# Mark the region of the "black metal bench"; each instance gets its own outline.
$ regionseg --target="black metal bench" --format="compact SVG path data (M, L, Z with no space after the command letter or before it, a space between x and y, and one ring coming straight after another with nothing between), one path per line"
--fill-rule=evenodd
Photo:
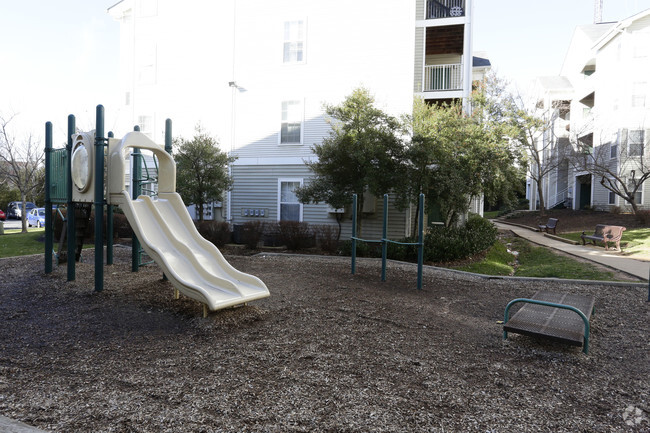
M530 298L518 298L511 301L507 304L504 315L503 338L507 339L508 332L512 332L525 335L546 337L558 341L578 346L582 345L584 354L588 354L590 327L590 317L594 310L595 298L590 296L539 291ZM517 303L525 303L510 319L509 314L510 308Z
M621 251L620 243L623 233L626 229L624 226L618 226L598 224L595 228L593 235L587 235L585 231L582 232L581 237L583 245L587 245L585 240L590 240L596 246L596 242L603 242L605 245L605 249L608 250L608 242L614 242L618 250Z
M553 234L556 234L556 228L557 224L559 221L559 219L553 218L549 218L547 223L545 225L539 224L538 226L540 231L545 231L546 233L550 233L549 230L553 230Z

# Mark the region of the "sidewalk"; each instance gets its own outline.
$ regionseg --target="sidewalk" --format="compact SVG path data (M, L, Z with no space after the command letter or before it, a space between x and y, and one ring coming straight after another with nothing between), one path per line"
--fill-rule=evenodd
M5 433L46 433L46 431L34 428L25 424L0 415L0 432Z
M595 262L608 267L618 270L647 281L650 273L650 262L623 256L617 250L612 250L606 251L603 246L576 245L556 240L546 236L542 232L538 232L533 229L511 224L501 220L491 220L500 229L510 230L517 236L523 238L540 245L559 250L572 255Z

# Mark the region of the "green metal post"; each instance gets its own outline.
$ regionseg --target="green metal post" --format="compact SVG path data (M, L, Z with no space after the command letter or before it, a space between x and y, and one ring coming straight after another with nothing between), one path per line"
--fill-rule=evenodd
M52 212L53 208L51 198L51 193L52 175L51 171L52 145L52 122L47 122L45 126L45 274L52 273L53 230L52 219Z
M103 227L104 205L104 146L105 142L104 133L104 106L98 105L96 109L95 155L95 194L94 198L95 220L95 291L103 291Z
M67 208L66 212L67 224L66 228L67 234L67 281L75 281L76 257L75 251L76 247L76 225L72 189L71 168L73 136L76 132L76 125L75 116L71 114L68 117L66 155L67 159L66 164L67 188L66 194L67 196Z
M172 155L172 123L171 119L167 118L165 122L165 151L170 155ZM163 281L168 281L168 280L167 276L163 273ZM160 174L157 175L160 176Z
M417 285L417 289L422 290L423 255L424 237L424 194L420 192L419 199L419 206L418 229L418 266Z
M388 194L384 194L383 199L383 220L382 237L381 241L382 245L382 259L381 282L386 281L386 271L387 249L387 229L388 207Z
M141 172L140 149L134 147L133 152L132 179L132 192L133 196L132 199L136 199L141 193L140 182ZM139 241L135 233L133 233L132 240L132 272L138 272L141 262L140 252L141 246ZM135 126L133 131L138 131L140 130L139 126Z
M357 226L357 194L353 194L353 204L352 227L352 236L351 240L352 244L351 249L351 273L355 275L356 267L356 248Z
M113 205L107 203L106 210L106 233L107 237L106 242L106 265L112 265L114 261L113 247L114 247L114 222L113 213L114 209ZM113 131L109 131L108 134L109 139L114 137Z

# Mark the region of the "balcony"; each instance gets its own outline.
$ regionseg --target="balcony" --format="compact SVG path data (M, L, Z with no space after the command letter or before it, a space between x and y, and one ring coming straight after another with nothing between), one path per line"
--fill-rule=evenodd
M425 13L426 15L426 19L433 19L465 16L465 0L427 0Z
M424 69L423 92L435 91L445 91L462 90L462 66L461 62L456 64L430 65L426 65Z

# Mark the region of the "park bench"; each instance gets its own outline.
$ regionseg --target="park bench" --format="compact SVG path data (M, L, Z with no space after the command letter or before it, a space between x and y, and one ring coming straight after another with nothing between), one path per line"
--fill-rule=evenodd
M546 233L550 233L549 230L553 230L553 234L556 234L556 227L559 220L555 218L549 218L547 223L545 224L540 224L538 225L540 232L545 231Z
M588 354L590 327L590 317L594 309L595 300L593 296L580 295L539 291L530 298L518 298L511 301L507 304L504 315L503 338L507 339L508 332L512 332L525 335L536 336L541 336L565 343L577 346L583 345L583 353ZM517 303L525 303L510 319L509 314L510 308Z
M585 231L582 232L581 237L583 245L586 245L586 240L590 240L595 246L597 241L604 242L606 251L608 248L608 242L614 242L618 250L620 251L620 241L623 233L626 229L625 227L621 226L606 225L598 224L595 228L593 235L587 235Z

